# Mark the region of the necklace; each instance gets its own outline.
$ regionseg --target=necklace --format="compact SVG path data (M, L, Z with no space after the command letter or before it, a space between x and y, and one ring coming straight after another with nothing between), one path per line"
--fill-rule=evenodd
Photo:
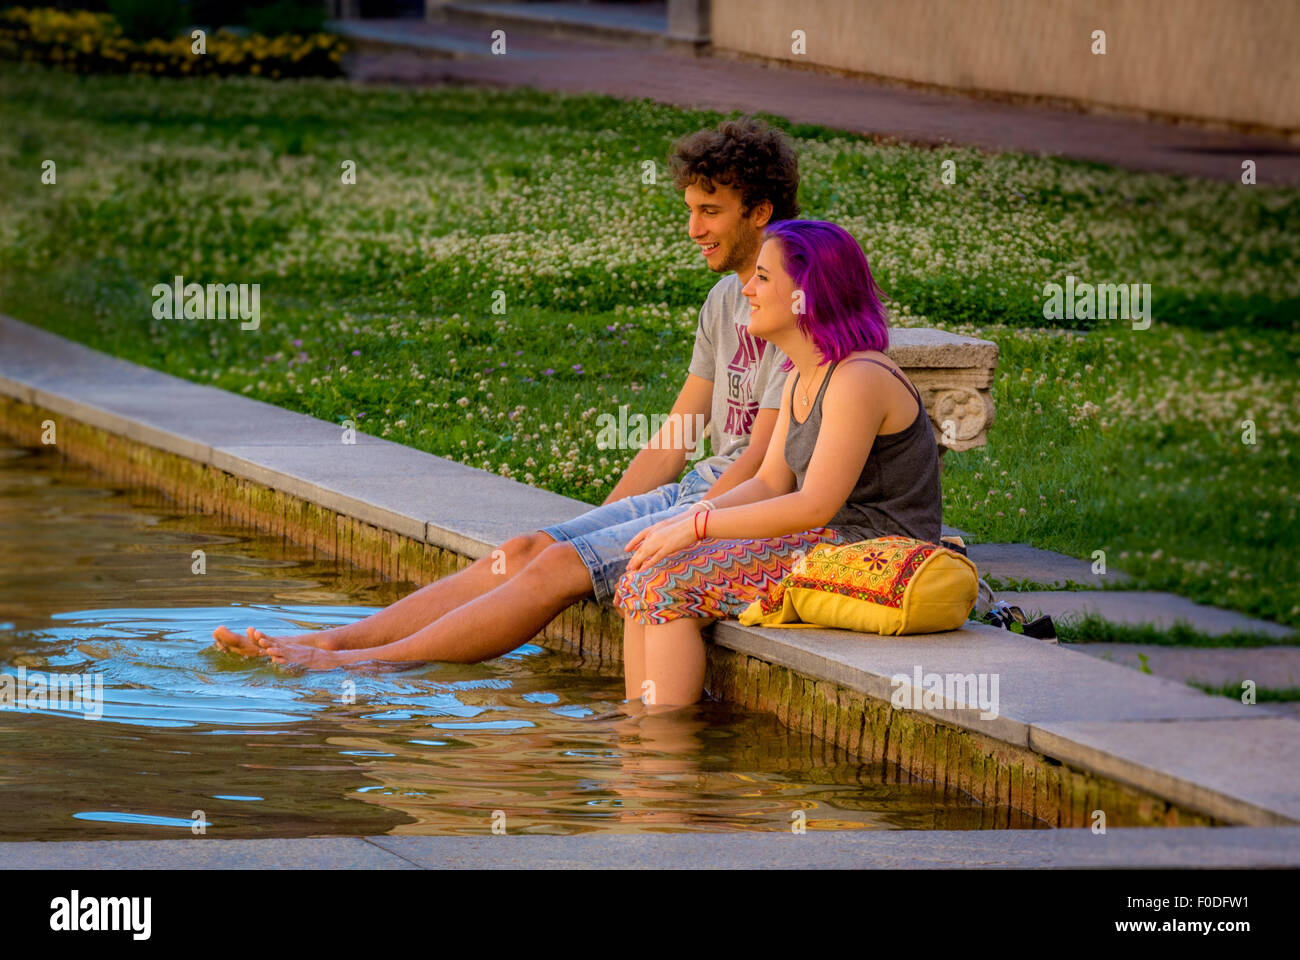
M810 403L808 389L803 384L801 379L800 387L803 394L802 403L804 407L808 407ZM828 369L828 367L824 367L823 369Z

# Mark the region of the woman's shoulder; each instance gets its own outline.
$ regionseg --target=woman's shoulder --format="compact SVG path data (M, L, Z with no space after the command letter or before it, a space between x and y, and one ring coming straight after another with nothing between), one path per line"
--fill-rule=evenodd
M884 363L893 367L894 363L885 352L874 350L859 350L846 355L840 362L841 364L855 360L871 360Z
M900 410L903 402L901 395L896 398L888 385L900 382L896 377L905 377L900 368L886 355L879 351L855 351L842 359L837 366L827 390L827 400L834 404L853 406L859 405L865 400L877 403L883 398L890 398L885 402L890 409L898 405Z
M861 350L849 354L840 360L836 368L837 374L841 367L848 371L853 371L849 376L861 379L872 380L881 375L888 376L887 370L902 372L890 357L882 352L873 350Z

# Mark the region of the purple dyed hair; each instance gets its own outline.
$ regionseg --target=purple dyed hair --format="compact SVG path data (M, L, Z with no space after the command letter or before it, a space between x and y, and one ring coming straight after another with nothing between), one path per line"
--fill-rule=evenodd
M787 220L768 224L763 239L775 239L781 244L784 268L804 294L804 312L795 316L800 333L813 341L824 361L838 362L854 351L887 349L889 341L887 314L881 300L881 292L872 275L865 255L857 241L843 228L831 222L811 220ZM794 365L787 357L781 368L787 371Z

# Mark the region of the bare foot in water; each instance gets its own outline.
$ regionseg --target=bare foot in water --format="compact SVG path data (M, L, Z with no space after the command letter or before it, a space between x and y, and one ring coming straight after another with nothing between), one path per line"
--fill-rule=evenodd
M351 662L355 662L355 658L348 658L344 653L318 648L309 644L299 642L295 639L269 637L254 628L250 628L249 633L259 646L259 650L277 664L301 666L311 670L327 670L336 668Z
M262 656L266 653L253 637L253 628L248 628L246 635L237 634L222 625L213 631L214 645L224 652L240 655L245 657Z
M213 631L214 645L225 652L241 655L245 657L266 656L266 652L255 637L266 637L261 632L252 627L247 628L245 635L237 634L222 625ZM282 642L328 650L333 649L328 638L315 638L310 634L292 636L269 638Z

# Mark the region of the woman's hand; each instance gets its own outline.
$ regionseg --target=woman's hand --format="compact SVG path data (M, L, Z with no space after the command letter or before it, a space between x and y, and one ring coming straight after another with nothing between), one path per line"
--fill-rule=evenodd
M635 572L653 565L665 557L685 549L697 542L693 524L694 512L677 517L668 518L639 533L628 545L626 549L636 550L627 567L628 572Z
M625 551L636 551L646 538L657 531L677 523L684 517L688 519L695 510L695 505L691 505L685 513L668 517L653 524L639 531L625 546Z

